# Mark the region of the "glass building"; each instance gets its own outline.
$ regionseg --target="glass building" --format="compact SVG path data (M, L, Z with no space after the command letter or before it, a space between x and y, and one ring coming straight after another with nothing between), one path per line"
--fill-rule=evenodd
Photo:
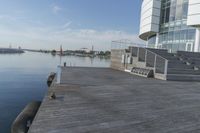
M184 51L199 52L200 50L200 34L199 30L200 22L200 0L143 0L142 3L141 13L140 32L140 38L147 41L148 48L149 47L168 49L170 51L168 52Z

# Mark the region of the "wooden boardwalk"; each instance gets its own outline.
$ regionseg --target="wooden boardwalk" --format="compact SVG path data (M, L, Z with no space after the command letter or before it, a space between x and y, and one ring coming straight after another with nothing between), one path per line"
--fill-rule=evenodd
M70 68L62 68L61 79L61 84L53 84L45 96L41 106L29 131L29 133L200 133L200 83L194 82L173 82L142 78L127 73L114 70L107 68ZM51 92L55 92L56 96L56 100L51 100L47 97Z

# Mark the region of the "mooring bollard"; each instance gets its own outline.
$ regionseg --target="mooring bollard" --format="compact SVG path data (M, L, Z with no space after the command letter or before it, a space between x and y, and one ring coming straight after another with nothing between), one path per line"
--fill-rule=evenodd
M56 98L56 96L54 92L52 92L51 94L50 92L49 99L51 100L55 100Z
M37 101L33 102L32 102L27 105L17 117L13 123L12 124L11 129L11 133L27 133L37 112L41 104L41 102Z
M52 72L51 72L47 80L47 84L49 88L50 87L56 75L56 73Z

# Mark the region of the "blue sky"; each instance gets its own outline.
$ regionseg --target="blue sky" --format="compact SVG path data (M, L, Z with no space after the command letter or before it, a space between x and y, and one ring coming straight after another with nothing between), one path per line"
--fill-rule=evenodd
M0 47L8 47L11 43L12 47L16 47L21 46L22 48L45 49L59 49L59 47L62 43L64 49L78 49L84 47L90 48L93 44L96 49L101 50L106 50L110 48L111 42L113 40L128 39L133 41L137 43L143 43L138 37L139 28L140 10L141 0L11 0L0 0Z

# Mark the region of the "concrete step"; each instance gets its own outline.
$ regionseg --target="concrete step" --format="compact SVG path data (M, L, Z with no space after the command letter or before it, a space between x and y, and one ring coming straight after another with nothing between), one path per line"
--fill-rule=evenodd
M193 64L200 65L200 59L189 59L187 60L183 60L183 61L192 63Z
M168 74L166 78L168 79L166 80L175 81L200 81L200 75L195 75L181 74Z
M200 53L198 52L190 52L182 51L178 51L177 54L180 55L191 57L200 57Z
M172 58L169 60L168 61L174 62L172 61L176 62L179 61L180 62L182 61L178 58Z
M174 54L170 53L167 52L167 50L155 49L147 49L155 53L160 56L169 60L174 60L179 58L177 57L175 57Z
M180 61L187 64L188 63L192 66L196 66L194 65L200 66L200 59L187 59L180 57L183 59Z
M161 56L167 59L168 60L179 60L179 58L178 57L170 56L166 56L168 57Z
M186 62L178 60L169 60L168 64L177 65L184 65L188 66L186 63Z
M189 60L200 61L200 58L196 58L195 56L195 58L191 57L186 58Z
M156 53L167 53L167 50L163 49L159 49L147 48L149 51Z
M166 53L162 52L164 53L157 53L158 55L167 56L173 56L175 55L170 53Z
M183 74L196 75L200 75L200 71L198 71L200 70L196 71L192 69L168 69L168 74Z
M185 66L168 66L168 69L195 69L193 67Z
M169 63L168 66L168 68L172 68L183 69L193 69L193 66L191 66L184 64L180 64L176 63L172 64L174 63Z
M189 58L200 58L200 55L196 55L188 54L184 54L180 55L179 53L179 56Z
M179 64L186 65L186 63L179 60L169 60L169 62L167 63L172 64Z

